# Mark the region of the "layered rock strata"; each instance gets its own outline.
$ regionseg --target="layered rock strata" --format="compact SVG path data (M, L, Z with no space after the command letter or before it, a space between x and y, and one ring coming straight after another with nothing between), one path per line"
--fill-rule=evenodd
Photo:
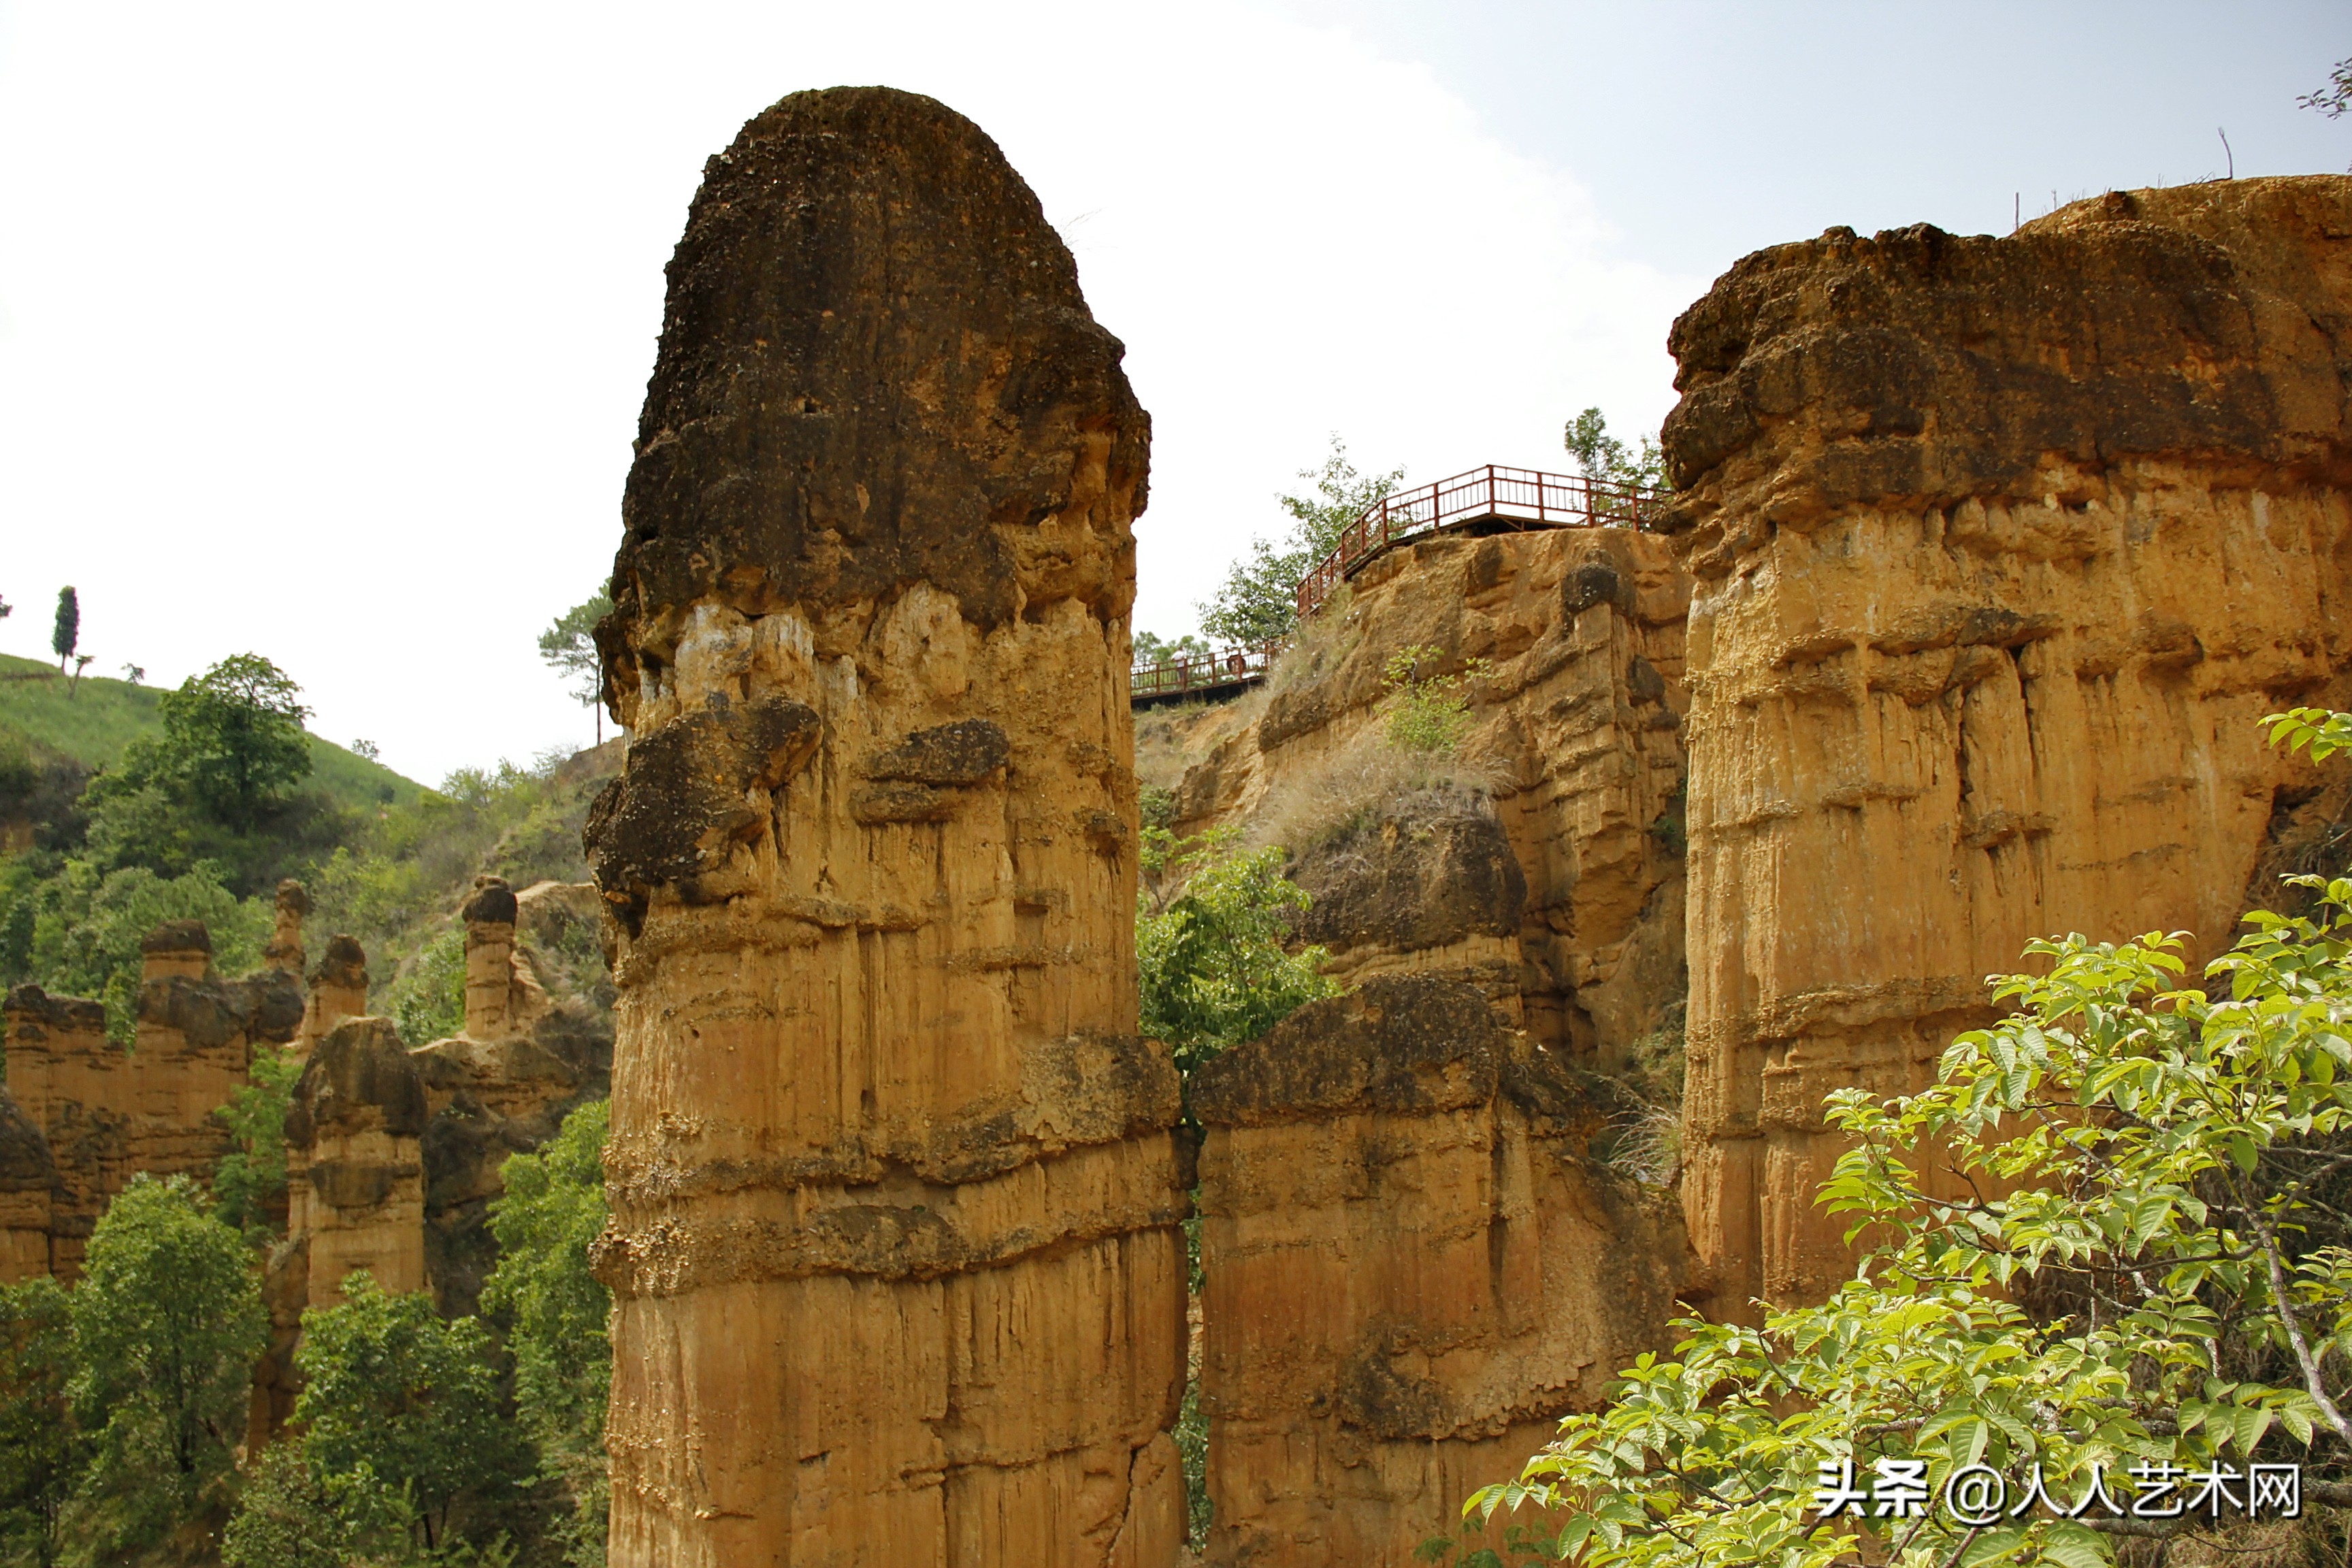
M1269 696L1235 709L1245 721L1202 730L1174 799L1178 832L1230 825L1294 850L1297 879L1319 900L1307 934L1333 950L1333 973L1351 983L1376 973L1431 973L1479 984L1546 1046L1611 1066L1677 1026L1682 994L1683 624L1689 585L1667 538L1612 528L1430 537L1374 558L1280 661ZM1472 721L1454 764L1415 764L1381 743L1388 658L1408 647L1438 649L1423 674L1457 673L1479 658L1490 673L1465 685Z
M5 1014L8 1093L28 1131L38 1131L53 1173L47 1205L45 1271L69 1282L78 1278L95 1222L134 1173L191 1175L206 1184L231 1142L228 1128L214 1112L247 1082L252 1053L292 1039L302 1015L302 995L294 976L274 967L240 982L225 980L213 970L210 937L201 921L167 921L142 938L135 1047L127 1051L109 1038L104 1005L95 1000L50 996L37 985L21 985L7 994ZM29 1225L36 1157L27 1138L6 1142L16 1200L7 1206ZM29 1228L10 1249L11 1266L33 1267Z
M2200 959L2228 943L2256 865L2328 785L2324 773L2265 747L2255 720L2292 702L2345 702L2352 609L2352 439L2344 389L2352 368L2352 179L2315 175L2106 195L1998 238L1954 237L1923 226L1864 239L1843 229L1745 258L1674 327L1681 401L1664 429L1694 585L1688 638L1691 1224L1720 1279L1722 1305L1820 1297L1850 1266L1838 1229L1811 1202L1838 1148L1821 1122L1822 1096L1850 1083L1889 1093L1922 1084L1951 1033L1988 1017L1986 973L2016 968L2028 938L2072 929L2107 937L2186 929Z
M43 1130L5 1089L0 1089L0 1284L13 1284L51 1274L51 1251L59 1172Z
M338 934L331 940L318 966L310 973L303 1018L298 1039L299 1047L306 1056L345 1018L366 1016L371 981L365 953L358 942L347 934Z
M37 1273L49 1273L68 1283L78 1279L96 1220L131 1176L134 1091L130 1055L108 1038L103 1004L95 1000L49 996L37 985L25 984L9 991L5 1005L7 1090L30 1129L39 1131L54 1171L48 1213L46 1257ZM19 1165L37 1164L26 1140ZM11 1252L31 1253L29 1238Z
M422 1140L427 1111L422 1077L391 1019L362 1016L341 1020L311 1050L290 1093L286 1125L288 1208L285 1239L273 1247L264 1275L264 1299L270 1319L270 1341L253 1374L247 1434L248 1455L257 1455L289 1422L302 1384L294 1360L305 1310L341 1304L349 1276L363 1268L387 1292L411 1292L426 1287Z
M1298 937L1332 953L1324 973L1345 987L1383 973L1434 973L1475 984L1491 999L1504 1021L1517 1027L1524 1019L1525 969L1521 931L1528 894L1525 874L1491 801L1464 791L1431 788L1380 800L1332 837L1313 841L1296 856L1289 876L1311 900L1296 921Z
M1219 1056L1193 1074L1190 1100L1207 1133L1199 1165L1206 1300L1202 1405L1210 1420L1209 1474L1214 1517L1206 1561L1260 1568L1334 1568L1406 1562L1477 1487L1512 1476L1566 1412L1599 1404L1613 1371L1655 1342L1689 1271L1679 1214L1669 1194L1615 1176L1591 1155L1633 1105L1611 1079L1574 1068L1498 1023L1482 990L1428 975L1391 975L1300 1010L1263 1039Z
M1149 426L1036 200L982 132L934 101L885 89L845 89L784 99L709 163L670 271L667 316L626 492L611 618L599 629L613 709L631 736L625 776L598 800L587 842L615 941L618 1030L602 1277L614 1289L614 1563L1167 1564L1181 1542L1183 1494L1170 1429L1181 1393L1184 1273L1175 1073L1160 1047L1137 1039L1132 940L1136 803L1126 682L1133 516L1142 504Z
M428 1114L424 1079L390 1019L362 1016L341 1022L314 1049L291 1093L286 1128L289 1204L289 1235L307 1245L306 1300L312 1305L338 1304L347 1275L364 1268L386 1292L410 1292L425 1288L424 1167L420 1144Z
M300 1026L305 1005L298 976L273 966L243 980L226 981L213 969L210 935L200 921L180 921L163 923L142 941L142 973L131 1074L134 1096L129 1152L131 1168L160 1176L185 1173L205 1182L233 1142L227 1125L212 1113L248 1082L253 1051L291 1042Z

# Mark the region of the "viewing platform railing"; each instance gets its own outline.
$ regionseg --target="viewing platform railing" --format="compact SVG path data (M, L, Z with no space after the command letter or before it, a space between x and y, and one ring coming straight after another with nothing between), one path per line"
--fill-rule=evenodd
M1622 482L1491 465L1390 496L1363 513L1342 535L1336 551L1301 582L1297 602L1301 620L1317 613L1339 585L1366 562L1393 545L1427 533L1493 521L1513 529L1608 526L1649 529L1658 526L1667 491Z
M1273 658L1283 645L1276 642L1254 648L1234 648L1209 655L1197 655L1131 670L1130 702L1136 703L1230 689L1264 681Z

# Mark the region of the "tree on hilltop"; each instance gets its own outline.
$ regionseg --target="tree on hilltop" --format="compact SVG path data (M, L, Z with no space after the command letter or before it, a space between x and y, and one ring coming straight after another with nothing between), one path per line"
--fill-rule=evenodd
M58 658L60 674L65 672L68 661L75 653L78 644L79 613L77 590L69 585L59 589L53 628L52 649Z
M249 653L227 657L159 700L164 734L156 760L189 786L200 804L239 831L250 831L265 805L312 771L309 738L303 727L310 710L298 700L301 688L265 657Z

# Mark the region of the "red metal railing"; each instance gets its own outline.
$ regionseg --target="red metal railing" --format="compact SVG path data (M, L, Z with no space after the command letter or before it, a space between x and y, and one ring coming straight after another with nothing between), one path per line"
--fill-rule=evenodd
M1608 526L1656 528L1667 491L1626 483L1491 465L1389 497L1369 510L1345 531L1335 552L1303 580L1297 600L1301 620L1317 613L1332 592L1363 563L1398 542L1429 532L1488 519L1535 528Z
M1283 645L1275 643L1254 648L1234 648L1131 669L1130 700L1134 700L1253 684L1265 679L1272 659Z

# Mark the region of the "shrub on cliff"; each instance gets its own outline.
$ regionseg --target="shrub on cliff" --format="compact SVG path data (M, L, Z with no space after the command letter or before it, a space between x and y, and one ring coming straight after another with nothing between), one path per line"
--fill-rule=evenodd
M1307 895L1282 875L1287 853L1277 846L1250 851L1235 847L1236 831L1228 828L1181 841L1161 826L1145 828L1136 928L1143 1033L1169 1043L1181 1073L1231 1046L1259 1037L1305 1003L1337 993L1338 986L1319 973L1328 952L1313 945L1287 952L1294 914L1307 905Z
M1853 1279L1822 1306L1767 1312L1761 1330L1685 1320L1674 1358L1642 1357L1604 1411L1571 1416L1516 1482L1482 1491L1471 1512L1535 1509L1509 1560L1662 1568L1749 1563L1812 1568L1851 1559L1934 1565L2045 1561L2080 1568L2107 1561L2114 1538L2184 1536L2199 1528L2189 1489L2235 1470L2242 1509L2252 1465L2301 1466L2303 1503L2352 1504L2352 876L2294 879L2319 895L2310 916L2250 915L2253 929L2188 985L2177 934L2109 945L2077 935L2029 944L2047 973L2001 978L1995 993L2019 1012L1951 1044L1931 1089L1881 1104L1856 1089L1830 1097L1831 1121L1855 1138L1819 1200L1869 1243ZM2326 755L2352 744L2352 717L2305 710L2272 720L2274 739ZM1945 1489L1964 1473L2005 1483L2000 1506L1957 1514ZM1910 1464L1922 1463L1923 1506L1880 1506ZM2011 1508L2030 1474L2057 1504ZM2125 1506L2091 1505L2101 1477ZM1499 1565L1507 1553L1484 1547L1462 1562Z
M302 1069L303 1059L295 1053L264 1047L256 1050L248 1069L250 1079L216 1113L230 1131L234 1145L217 1163L213 1187L220 1218L258 1242L277 1236L270 1211L282 1212L288 1180L285 1130L292 1088Z
M1444 757L1456 755L1473 723L1465 684L1486 677L1492 668L1485 658L1465 659L1458 669L1443 672L1444 650L1433 646L1410 646L1392 652L1384 664L1383 733L1391 746L1402 752Z

